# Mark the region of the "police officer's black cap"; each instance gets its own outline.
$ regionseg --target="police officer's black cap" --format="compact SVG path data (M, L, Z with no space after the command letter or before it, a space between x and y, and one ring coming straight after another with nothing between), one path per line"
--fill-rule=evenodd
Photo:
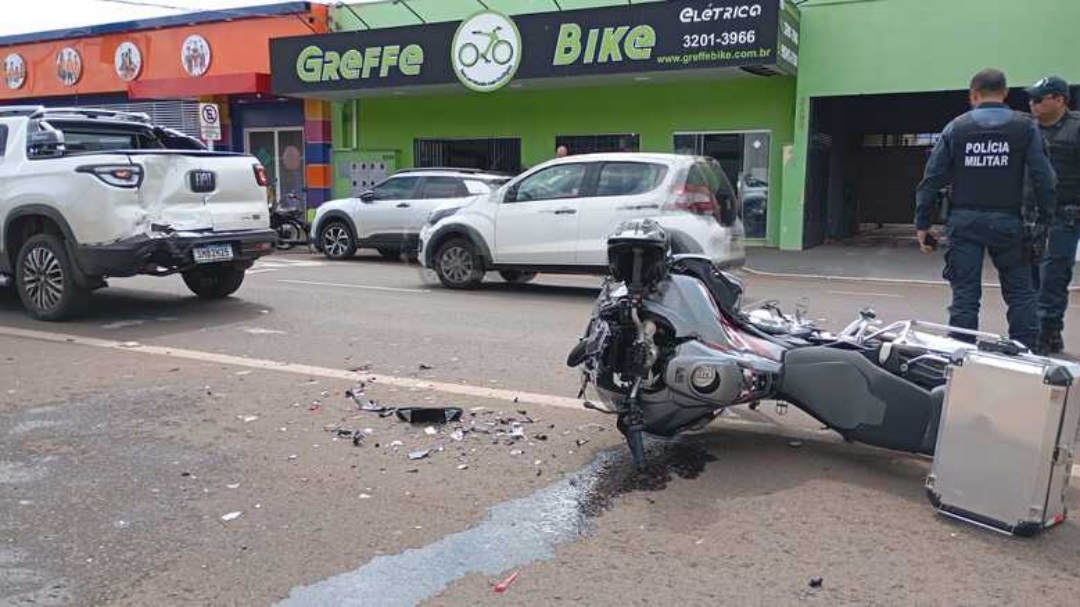
M1033 99L1040 99L1046 96L1051 95L1061 96L1067 99L1069 96L1069 87L1066 81L1060 77L1056 76L1050 76L1040 80L1030 87L1026 89L1026 93Z

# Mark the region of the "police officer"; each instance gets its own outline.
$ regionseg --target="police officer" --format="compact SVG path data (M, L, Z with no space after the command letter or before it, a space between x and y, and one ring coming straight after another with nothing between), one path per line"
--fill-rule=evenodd
M984 254L988 252L998 272L1003 296L1007 304L1010 338L1035 348L1039 329L1036 307L1037 294L1034 288L1022 214L1025 171L1030 175L1036 207L1034 217L1037 222L1048 222L1055 203L1055 177L1034 121L1028 115L1012 111L1004 102L1008 93L1005 74L998 69L984 69L974 76L970 84L969 99L973 109L948 123L935 145L916 193L916 227L918 241L923 252L932 251L928 238L935 202L941 187L952 184L952 204L947 224L949 242L944 273L952 288L949 325L961 328L977 329L981 295L981 282Z
M1068 290L1072 277L1080 230L1078 214L1080 210L1080 113L1068 111L1069 89L1066 81L1059 77L1051 76L1041 80L1026 90L1029 97L1029 105L1050 150L1050 159L1058 179L1056 188L1057 210L1050 222L1046 252L1040 261L1038 288L1038 313L1041 323L1037 347L1040 354L1060 354L1064 348L1062 335L1064 314L1068 304Z

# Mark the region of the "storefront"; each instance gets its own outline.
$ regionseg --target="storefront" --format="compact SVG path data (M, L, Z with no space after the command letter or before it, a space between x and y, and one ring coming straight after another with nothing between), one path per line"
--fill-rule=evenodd
M327 7L306 2L285 3L205 12L59 31L42 32L0 38L4 80L0 84L0 104L94 107L147 113L155 123L200 137L199 102L216 103L222 120L221 139L212 143L215 149L252 153L263 162L272 181L272 198L293 200L314 207L328 198L329 104L274 95L270 86L269 40L273 38L326 32Z
M939 0L888 0L862 1L810 0L800 4L802 18L800 58L795 117L795 144L790 162L785 166L780 246L789 249L809 248L827 240L845 238L859 233L872 235L881 226L910 238L915 192L931 147L948 121L968 109L967 86L973 74L986 66L1005 70L1012 88L1008 102L1016 109L1028 111L1027 98L1022 89L1049 74L1058 74L1073 83L1080 82L1080 64L1074 60L1075 25L1080 22L1080 3L1055 0L983 0L975 10L970 2L943 2Z
M333 196L353 195L395 169L416 166L455 166L516 172L551 158L559 145L573 153L629 151L705 154L717 158L744 195L748 236L765 244L779 244L784 150L793 144L795 81L799 52L799 15L791 2L741 0L652 2L415 0L345 6L331 10L331 33L274 39L271 44L273 93L332 102Z

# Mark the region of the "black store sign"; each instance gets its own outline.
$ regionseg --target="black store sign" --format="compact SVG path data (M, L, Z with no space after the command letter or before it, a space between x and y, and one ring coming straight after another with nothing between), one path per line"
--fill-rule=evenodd
M495 90L510 81L741 67L766 73L795 74L798 60L799 13L788 0L674 0L665 2L518 16L512 19L495 13L484 13L464 21L276 39L271 41L272 81L275 93L291 94L395 88L460 83L477 90Z

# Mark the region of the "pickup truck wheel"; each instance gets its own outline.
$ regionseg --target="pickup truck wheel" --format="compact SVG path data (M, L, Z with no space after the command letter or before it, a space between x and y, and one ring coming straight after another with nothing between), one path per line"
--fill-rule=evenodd
M351 258L356 252L357 246L351 230L342 220L331 220L321 228L319 234L320 244L326 257L335 260L342 260Z
M506 282L516 284L522 284L530 282L537 276L537 272L525 272L513 270L509 271L500 271L499 274Z
M202 299L219 299L227 297L239 289L245 277L245 269L229 264L214 264L195 268L182 273L183 280L189 289L197 296Z
M456 238L447 242L440 247L435 257L435 269L438 276L443 285L452 289L474 289L482 282L484 274L483 260L472 243L464 239Z
M76 283L75 270L62 240L53 234L39 234L29 238L22 246L17 259L16 284L19 296L28 312L35 318L46 321L65 320L84 313L89 302L89 290Z

